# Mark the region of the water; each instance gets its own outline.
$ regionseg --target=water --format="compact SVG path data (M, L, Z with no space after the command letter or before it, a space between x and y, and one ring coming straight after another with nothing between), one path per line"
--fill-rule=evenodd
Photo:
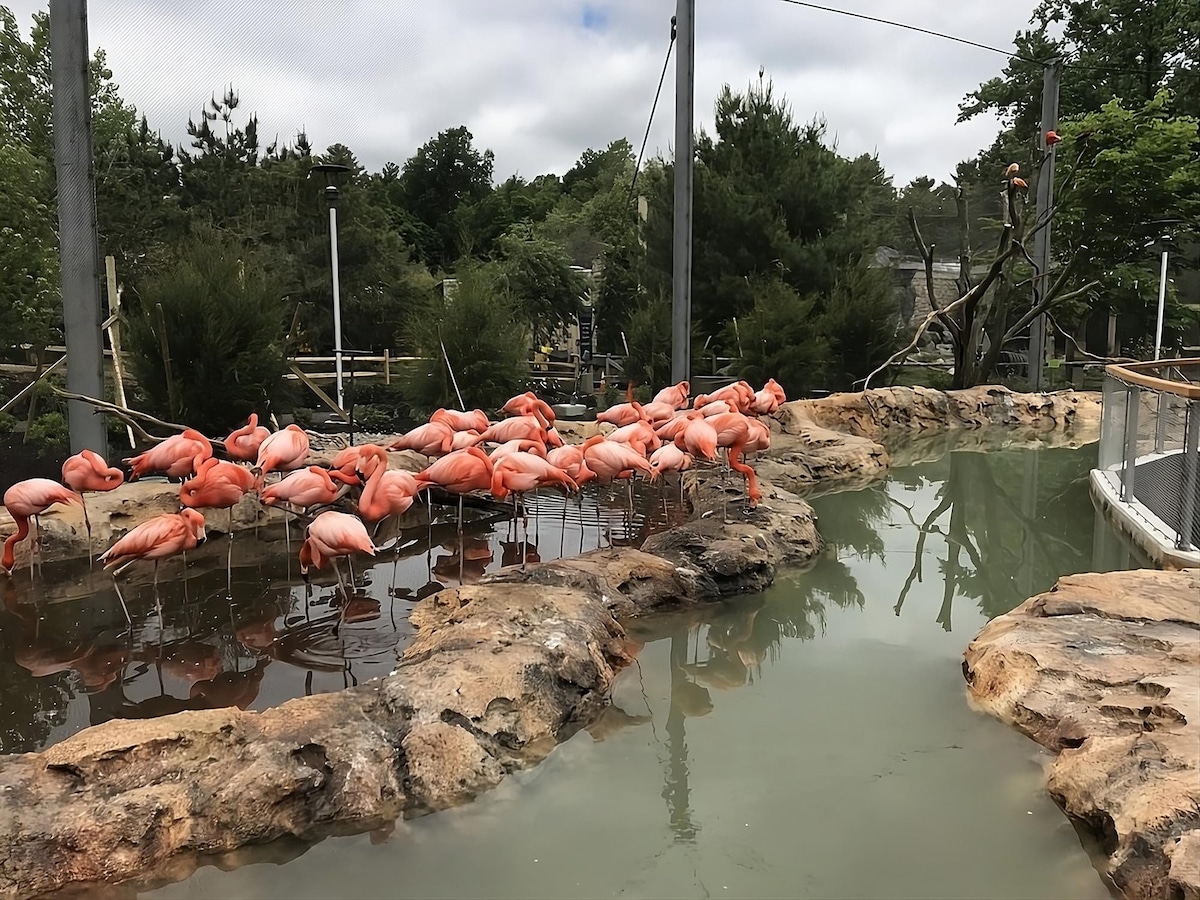
M600 722L562 744L540 767L514 775L469 806L397 823L394 830L325 841L308 848L291 841L241 851L201 868L189 880L142 893L154 898L377 897L739 897L1105 898L1109 896L1072 826L1045 793L1042 768L1052 757L1011 729L969 708L961 673L961 652L983 623L1050 585L1062 574L1140 564L1094 516L1085 482L1096 448L951 454L941 460L901 469L871 488L813 500L830 551L805 570L786 573L769 591L722 605L636 622L631 631L646 647L615 684L613 707Z
M230 706L262 710L298 696L340 689L390 672L411 631L406 616L418 600L447 586L475 582L486 572L521 563L523 544L526 563L572 555L600 546L639 545L649 533L680 522L685 516L674 485L643 487L632 501L623 487L588 486L577 499L546 491L531 499L516 532L510 507L467 508L464 535L458 535L457 510L435 506L432 524L426 508L414 506L400 523L384 524L375 542L397 550L354 561L354 595L346 606L331 569L313 575L311 585L304 582L298 568L299 526L288 532L280 525L235 535L232 571L227 575L228 540L218 535L187 557L160 563L161 628L157 614L151 564L137 564L119 579L134 622L129 630L111 576L82 562L45 566L41 581L31 582L26 571L0 583L0 752L25 752L44 748L88 726L117 718L146 718L188 710Z

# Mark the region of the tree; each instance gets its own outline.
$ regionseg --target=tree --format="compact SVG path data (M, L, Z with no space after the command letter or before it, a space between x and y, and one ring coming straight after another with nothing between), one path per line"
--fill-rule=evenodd
M61 339L62 310L59 284L59 258L53 210L43 199L52 192L53 171L23 146L0 141L0 194L3 198L4 215L0 222L0 332L8 343L30 343L37 352Z
M456 288L447 296L435 296L410 316L406 327L408 343L420 358L405 377L405 390L414 407L428 413L441 406L460 407L458 392L462 395L462 408L496 409L521 389L527 379L527 339L515 313L515 302L502 285L494 266L471 264L459 268ZM447 367L453 368L453 379Z
M515 302L515 315L530 328L536 339L549 334L555 326L564 325L579 313L581 299L589 287L583 277L571 269L570 261L561 247L547 240L535 237L531 226L521 225L511 230L497 241L499 283Z
M179 247L169 262L147 279L138 301L125 306L128 355L140 387L154 411L175 422L184 422L208 434L223 434L254 410L265 416L282 391L288 348L286 340L290 312L276 279L248 253L228 239L204 232Z
M465 236L459 230L458 217L463 209L483 199L491 191L494 166L494 154L489 149L481 153L475 149L471 132L463 125L442 132L421 146L413 157L406 161L399 176L400 198L413 218L412 231L404 235L427 263L445 268L462 255Z
M820 315L815 298L802 298L793 287L777 277L759 279L750 287L756 301L749 313L729 327L736 330L730 345L737 348L741 361L740 376L754 384L761 384L773 377L782 385L789 397L798 398L823 385L829 345L820 328Z

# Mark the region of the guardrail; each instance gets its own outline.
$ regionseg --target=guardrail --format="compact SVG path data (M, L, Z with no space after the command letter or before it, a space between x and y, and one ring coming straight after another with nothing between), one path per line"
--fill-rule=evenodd
M1136 511L1146 526L1170 537L1176 550L1189 552L1200 546L1200 357L1106 366L1099 451L1099 468L1116 500L1130 511Z

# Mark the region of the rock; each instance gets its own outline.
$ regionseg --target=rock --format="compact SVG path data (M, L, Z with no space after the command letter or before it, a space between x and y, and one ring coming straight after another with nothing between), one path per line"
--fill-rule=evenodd
M1200 570L1169 572L1145 570L1063 577L1052 591L1035 597L986 625L967 648L963 668L972 698L981 708L1059 754L1049 771L1047 788L1068 814L1096 833L1108 860L1107 873L1127 898L1200 897Z

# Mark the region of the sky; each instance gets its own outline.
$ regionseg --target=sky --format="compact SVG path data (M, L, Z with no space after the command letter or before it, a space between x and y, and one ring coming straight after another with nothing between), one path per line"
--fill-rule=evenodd
M370 171L405 159L440 130L466 124L478 147L494 150L496 178L566 172L584 150L623 137L640 146L666 52L675 0L427 0L216 3L209 0L106 0L89 4L89 44L105 50L123 97L148 116L151 126L177 144L186 139L186 124L212 96L232 85L240 95L240 110L257 113L263 143L291 141L302 128L318 151L335 142L347 144ZM957 164L991 143L999 125L985 115L956 126L958 106L966 94L1004 69L1005 56L936 38L773 0L696 0L696 125L711 132L713 102L725 83L741 89L758 79L760 66L802 122L821 115L840 153L876 153L898 187L923 174L948 181ZM976 0L954 4L938 0L826 0L826 5L912 24L1004 49L1027 23L1037 0ZM675 57L673 53L646 153L671 156L673 142ZM35 0L4 0L27 31L32 12L49 6Z

